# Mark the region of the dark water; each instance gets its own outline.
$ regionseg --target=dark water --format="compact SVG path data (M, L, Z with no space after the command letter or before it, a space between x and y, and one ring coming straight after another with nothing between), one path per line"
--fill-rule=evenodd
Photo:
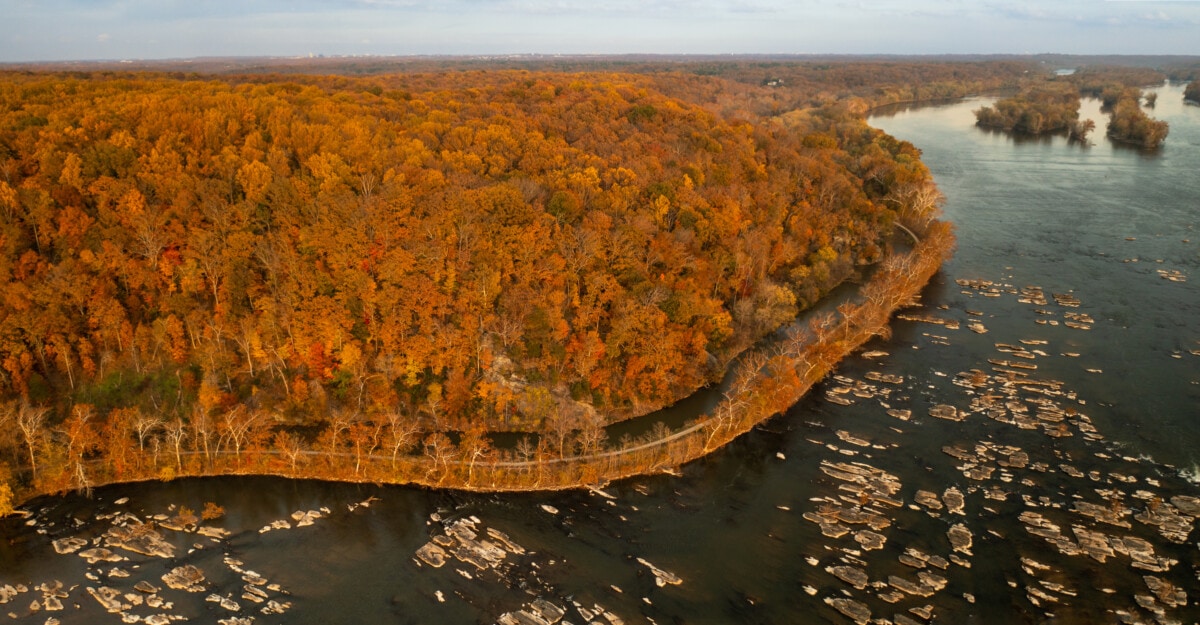
M1107 121L1096 100L1085 100L1081 116L1097 121L1093 147L1069 146L1063 137L1017 142L1003 134L974 130L972 111L987 102L976 101L873 118L873 125L919 146L947 198L945 213L958 226L959 249L944 271L946 282L961 277L1003 280L1019 286L1041 285L1047 293L1072 291L1084 302L1080 309L1097 319L1093 332L1069 337L1088 365L1105 371L1099 379L1080 374L1082 366L1053 366L1052 371L1097 403L1113 405L1092 415L1105 432L1162 461L1193 467L1200 461L1200 389L1195 358L1186 353L1200 346L1200 172L1200 107L1182 104L1181 86L1158 88L1160 103L1150 114L1171 124L1169 140L1160 151L1147 153L1109 143L1104 137ZM952 287L937 293L938 302L961 308L969 302ZM1161 279L1157 270L1180 270L1189 280L1182 284ZM1010 307L987 311L999 320L1013 311Z
M1155 115L1172 123L1168 144L1154 155L1110 146L1097 131L1096 145L1084 149L1059 139L1020 142L972 127L976 101L877 115L871 123L919 146L948 199L945 213L957 224L960 250L924 295L925 306L908 313L941 319L941 325L898 320L892 340L867 347L890 355L854 359L801 403L712 456L683 467L682 476L647 477L613 484L605 492L485 496L411 489L244 478L191 480L105 488L88 497L43 498L26 507L32 517L0 520L0 601L6 584L27 587L0 607L21 623L120 623L86 591L106 587L134 595L137 581L151 581L172 609L123 598L127 616L174 615L212 624L238 615L255 623L491 623L542 598L565 610L570 623L849 623L831 604L853 599L881 622L925 622L922 606L940 623L1141 622L1200 620L1199 533L1191 530L1200 439L1200 299L1200 108L1181 106L1181 88L1163 87ZM142 521L182 504L198 511L208 500L225 506L226 516L206 524L231 532L220 540L161 528L177 555L169 559L111 549L128 560L90 565L77 554L58 555L50 541L75 536L94 543L113 526L112 512L129 511ZM450 546L464 526L497 545L485 532L498 529L515 545L484 570L454 557L438 569L419 562L414 554L435 536ZM161 575L186 563L200 568L207 578L201 593L167 589ZM259 573L268 599L291 605L283 614L263 615L262 605L244 598L243 570ZM57 580L65 585L62 611L30 610L46 593L34 587ZM827 536L813 519L839 512L871 515L881 549L862 523L826 521ZM826 571L839 565L863 572L859 589ZM974 544L956 552L947 532L960 524ZM311 526L295 527L292 512L327 509ZM682 583L661 585L640 558L679 577ZM936 405L952 406L966 418L954 422L929 415ZM948 512L948 487L963 493L962 514ZM1080 513L1089 504L1114 512L1108 523ZM900 557L909 548L928 561L955 560L942 568ZM845 480L848 470L871 476L867 491ZM916 503L918 490L935 494L939 511ZM205 599L214 594L235 600L237 613ZM974 369L976 386L954 383L958 374ZM1058 528L1031 532L1033 514ZM903 376L899 383L868 379L879 374ZM912 412L908 421L889 415L888 410ZM259 532L280 519L291 527Z

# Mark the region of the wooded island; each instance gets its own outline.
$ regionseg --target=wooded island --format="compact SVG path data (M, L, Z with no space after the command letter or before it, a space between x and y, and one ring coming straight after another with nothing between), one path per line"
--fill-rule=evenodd
M1002 99L995 104L975 111L978 126L1029 136L1063 133L1072 141L1088 144L1088 136L1095 127L1093 119L1079 119L1081 93L1100 99L1110 116L1107 135L1114 142L1134 145L1146 149L1158 148L1165 140L1169 131L1167 122L1154 120L1142 109L1143 92L1137 85L1161 80L1162 76L1156 72L1134 71L1127 68L1100 68L1067 77L1048 78L1029 85L1016 95ZM1156 94L1145 95L1145 107L1153 108Z
M1094 123L1089 127L1079 120L1080 96L1076 86L1060 81L1035 85L1014 96L1000 100L994 106L984 107L976 111L977 126L1030 135L1065 132L1076 140L1085 141L1087 133L1094 127Z

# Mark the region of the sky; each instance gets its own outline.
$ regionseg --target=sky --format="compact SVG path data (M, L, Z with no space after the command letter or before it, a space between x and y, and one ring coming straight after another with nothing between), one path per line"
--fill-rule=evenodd
M0 0L0 62L192 58L210 56L404 55L601 54L626 53L681 54L1200 54L1200 0L492 0Z

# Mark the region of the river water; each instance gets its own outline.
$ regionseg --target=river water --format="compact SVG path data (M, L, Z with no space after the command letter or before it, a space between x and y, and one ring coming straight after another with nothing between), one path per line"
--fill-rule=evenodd
M919 146L947 198L945 213L957 226L960 249L922 296L924 304L896 322L892 338L866 347L881 354L852 358L797 406L680 473L616 482L600 493L486 495L260 478L194 479L103 488L90 495L40 498L25 507L30 517L0 519L0 611L21 623L114 623L187 617L191 622L318 623L493 623L552 606L564 609L569 623L852 623L856 609L895 623L1147 622L1200 620L1200 534L1190 529L1200 507L1196 468L1200 452L1200 256L1200 107L1184 107L1178 86L1163 86L1153 115L1172 124L1168 143L1155 154L1111 146L1099 128L1090 148L1057 138L1024 142L974 128L972 112L988 99L879 113L870 123ZM155 533L175 550L169 558L107 546L120 561L90 563L79 554L104 545L114 526L131 528L158 515ZM229 533L214 537L166 528L180 504L199 511L207 501L222 505L226 515L203 524ZM185 564L195 566L206 579L192 591L168 588L162 575ZM107 611L95 594L115 593ZM1083 114L1103 122L1093 102ZM314 511L304 526L292 514ZM264 615L269 600L285 612Z

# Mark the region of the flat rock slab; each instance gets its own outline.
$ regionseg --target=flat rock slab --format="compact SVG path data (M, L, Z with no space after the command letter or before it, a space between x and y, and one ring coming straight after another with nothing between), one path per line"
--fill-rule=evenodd
M869 582L869 576L864 570L850 566L841 565L826 567L826 571L858 590L864 590Z
M954 550L967 555L972 555L971 550L973 542L973 536L969 529L963 524L959 523L951 527L947 532L948 537Z
M863 603L854 600L838 597L840 598L825 598L826 603L853 621L857 625L865 625L871 620L871 613L869 608Z
M106 548L100 547L90 549L78 552L78 555L88 561L89 564L95 564L98 562L120 562L126 560L126 558Z
M445 564L447 557L446 550L430 541L417 550L416 555L418 559L428 565L435 568L440 568Z
M193 565L185 565L177 568L162 576L163 581L172 589L183 590L190 592L200 592L204 590L203 585L205 581L205 577L202 571Z
M855 539L866 551L882 549L886 542L886 537L878 533L868 530L862 530L855 533Z
M918 490L916 493L914 498L917 503L932 510L940 510L944 507L941 501L935 493L923 490Z
M944 404L940 404L930 408L929 413L933 417L957 422L965 419L967 413L958 410L953 406Z
M88 544L87 541L77 537L67 537L52 541L52 545L58 554L69 554L77 551Z
M964 515L965 500L962 492L957 488L952 486L944 491L942 498L949 512L953 514Z

